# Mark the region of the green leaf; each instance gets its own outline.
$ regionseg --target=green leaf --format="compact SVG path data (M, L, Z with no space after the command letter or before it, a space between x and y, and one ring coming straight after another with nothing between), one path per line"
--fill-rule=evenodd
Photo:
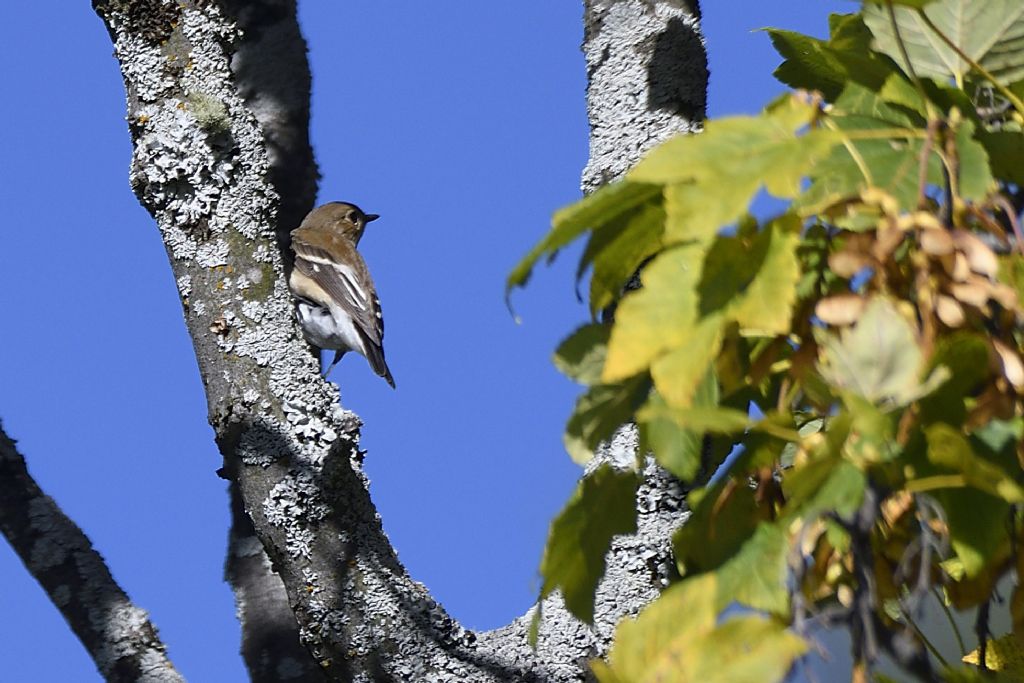
M850 516L860 507L867 484L866 475L849 461L830 457L819 459L785 472L782 483L783 490L787 500L784 519L800 518L812 519L832 510L841 516Z
M648 400L648 405L656 407L647 414L647 419L638 418L641 440L641 450L652 452L658 462L681 481L692 481L696 476L702 463L703 432L692 430L681 425L670 415L663 398L654 391ZM701 407L718 406L718 383L713 372L707 372L694 397L694 404Z
M1024 647L1019 636L1013 633L1009 633L1001 637L986 642L985 664L988 671L981 673L980 667L973 670L977 675L973 677L965 676L956 680L975 681L989 683L1005 683L1024 679ZM963 657L962 661L978 666L980 662L980 647Z
M927 456L929 461L939 468L961 474L965 485L995 496L1011 504L1018 504L1024 501L1024 491L1003 468L974 452L966 438L957 430L943 423L937 423L928 427L925 431L927 442Z
M969 120L964 120L957 127L955 140L959 159L958 177L959 181L959 193L962 198L970 201L981 202L988 194L996 189L996 184L991 172L987 153L983 145L974 138L975 124Z
M882 297L873 297L852 330L843 330L840 335L816 331L822 354L819 370L826 381L842 390L853 392L872 402L901 406L918 398L924 385L919 379L923 357L914 330L889 300Z
M541 600L557 589L561 589L567 607L574 616L588 623L593 621L593 598L596 587L605 570L605 556L614 535L634 533L636 529L636 493L640 479L636 472L617 470L603 463L598 469L581 480L567 505L552 523L541 566L543 581Z
M579 464L584 464L591 459L598 445L612 436L616 429L632 420L637 407L643 402L649 392L650 382L646 375L639 375L617 384L601 384L593 386L578 399L563 436L563 443L571 458Z
M1019 305L1024 303L1024 258L1019 254L1010 254L999 258L999 266L998 279L999 281L1012 287L1017 294Z
M937 0L865 0L866 4L884 5L889 4L914 8L922 8Z
M645 204L624 218L607 224L593 232L582 257L577 275L578 282L588 263L593 263L593 271L590 282L590 295L589 308L593 316L620 298L626 285L644 262L660 250L665 226L665 209L659 204Z
M930 493L943 508L953 550L961 561L967 578L977 577L996 557L999 549L1010 542L1005 529L1011 506L1001 499L972 488L936 490Z
M966 55L992 74L1000 84L1007 85L1024 77L1024 53L1019 46L1024 34L1024 5L1017 0L936 0L923 9L924 14L938 30ZM929 77L941 80L952 78L960 82L971 69L968 63L940 38L915 9L900 7L895 9L896 25L914 71L920 77ZM867 4L863 10L864 21L876 37L878 49L888 55L909 73L886 8L875 4Z
M900 413L885 413L873 404L859 395L847 393L842 396L850 417L850 436L847 440L842 453L856 463L877 463L893 461L901 454L901 449L895 437L897 421Z
M831 15L830 20L833 25L831 40L825 41L790 31L767 29L774 47L786 60L773 72L776 78L793 88L820 91L829 102L835 101L848 82L855 81L872 90L878 90L887 77L898 69L890 59L870 49L871 35L859 15Z
M602 323L592 323L580 327L560 344L553 357L553 361L556 368L571 379L588 386L599 382L607 351L607 345L611 329L610 325Z
M916 209L919 190L920 157L923 149L924 131L918 128L908 114L888 104L875 93L852 82L836 102L830 120L848 139L812 169L810 175L812 182L810 188L793 203L802 216L812 215L845 198L858 196L864 188L873 187L882 189L895 198L902 208ZM928 155L927 182L936 185L941 184L943 177L939 158L934 152ZM889 134L875 139L862 139L866 135L877 135L883 131Z
M939 338L927 370L945 366L950 372L950 379L937 390L920 400L921 418L924 425L940 421L958 427L963 424L967 414L965 400L989 375L989 345L982 336L967 332L959 332Z
M735 409L722 407L700 407L678 408L671 406L664 402L658 403L647 402L637 413L637 420L642 421L650 421L654 419L673 419L680 428L701 432L732 434L743 431L750 426L750 421L746 413Z
M721 589L720 607L726 607L729 603L734 602L782 617L788 617L790 612L789 595L786 584L789 571L788 567L789 539L784 529L777 524L761 523L741 548L718 572Z
M520 261L509 276L506 285L506 299L514 287L523 287L527 282L537 261L543 257L553 258L558 251L576 239L587 230L607 223L645 203L656 202L661 190L660 186L636 182L623 181L608 184L577 202L556 212L553 218L551 231Z
M691 492L687 499L692 513L685 524L678 529L673 538L674 553L680 573L688 577L717 570L737 554L747 541L751 538L761 522L766 519L767 511L759 506L751 489L736 482L721 481L711 486Z
M721 309L744 330L757 332L766 335L788 334L800 273L796 251L799 243L800 221L795 215L785 214L770 223L753 236L721 237L713 244L707 255L698 289L700 296L700 314L705 317Z
M1002 130L998 131L979 131L976 138L984 147L988 155L994 175L1000 179L1020 185L1024 185L1024 133L1019 131Z

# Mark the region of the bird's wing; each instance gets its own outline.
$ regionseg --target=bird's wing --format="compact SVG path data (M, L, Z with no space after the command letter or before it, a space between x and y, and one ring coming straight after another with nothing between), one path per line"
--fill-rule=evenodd
M299 229L293 233L292 245L295 256L295 268L311 279L330 295L336 305L349 315L355 321L358 328L374 346L381 347L384 331L381 307L364 261L355 249L341 240L331 245L334 251L344 251L346 263L338 263L330 257L330 253L321 245L311 244L311 240L302 235Z

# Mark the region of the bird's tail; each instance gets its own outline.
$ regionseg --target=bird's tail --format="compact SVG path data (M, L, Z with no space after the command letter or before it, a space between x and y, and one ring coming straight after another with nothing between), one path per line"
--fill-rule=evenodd
M383 348L370 342L365 345L367 349L367 359L371 367L376 374L384 378L393 389L395 388L395 382L385 360Z

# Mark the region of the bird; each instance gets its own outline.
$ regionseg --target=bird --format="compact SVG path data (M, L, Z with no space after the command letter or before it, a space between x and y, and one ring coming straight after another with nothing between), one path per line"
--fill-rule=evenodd
M356 249L368 223L378 219L379 214L367 214L352 202L328 202L313 209L291 233L291 247L294 254L294 265L289 277L289 287L295 300L297 317L306 339L314 346L335 351L335 357L324 374L326 378L348 350L364 355L375 373L395 389L395 382L385 360L383 345L384 323L380 302L366 263Z

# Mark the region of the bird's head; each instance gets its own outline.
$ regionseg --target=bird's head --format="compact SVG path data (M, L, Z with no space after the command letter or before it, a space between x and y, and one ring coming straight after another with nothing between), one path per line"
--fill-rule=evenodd
M380 218L378 214L367 214L354 204L343 202L330 202L313 210L305 220L304 224L315 222L342 234L353 242L353 244L358 244L368 223Z

